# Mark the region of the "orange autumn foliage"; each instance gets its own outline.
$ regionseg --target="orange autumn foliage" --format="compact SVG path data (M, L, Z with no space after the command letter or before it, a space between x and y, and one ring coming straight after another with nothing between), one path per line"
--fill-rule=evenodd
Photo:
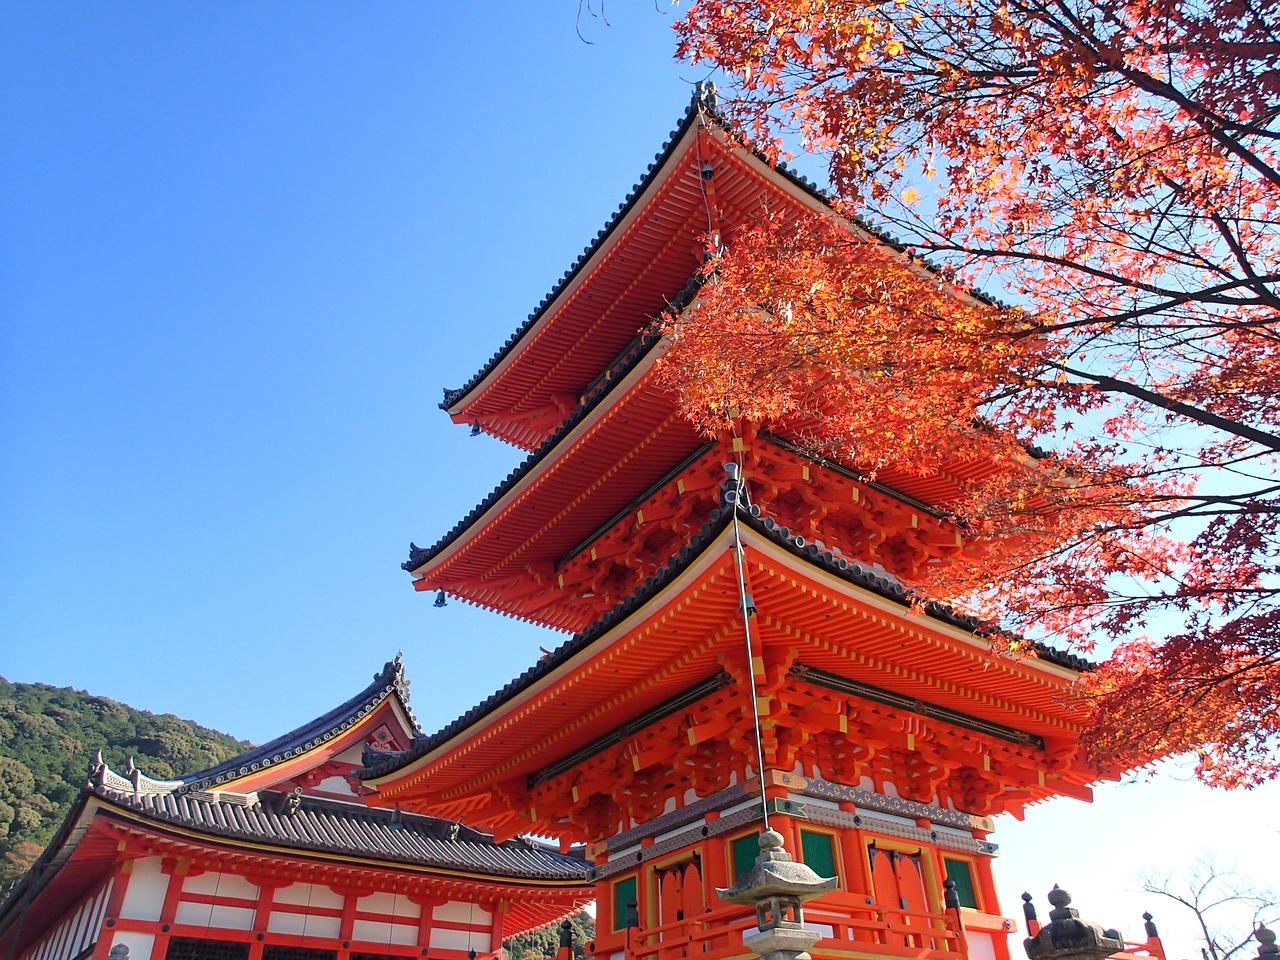
M676 339L664 371L694 419L714 430L731 414L761 421L814 417L812 442L870 474L885 468L929 470L945 449L1000 467L947 506L961 527L987 547L920 575L921 593L960 601L994 625L1061 638L1108 655L1087 683L1095 718L1085 743L1099 762L1130 764L1167 751L1199 751L1201 776L1217 785L1247 785L1280 775L1280 483L1280 402L1280 166L1280 13L1273 5L1097 0L1049 4L1003 0L696 0L679 26L682 54L737 78L724 110L755 143L776 152L785 134L826 157L837 210L861 214L901 237L909 257L838 220L762 221L727 239L696 305L668 326ZM963 293L974 282L1012 299L1019 309L998 307Z

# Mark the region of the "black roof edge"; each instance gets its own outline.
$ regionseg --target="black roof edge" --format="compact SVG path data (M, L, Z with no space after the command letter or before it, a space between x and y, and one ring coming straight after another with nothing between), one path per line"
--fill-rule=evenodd
M445 388L440 408L446 411L469 393L508 355L547 312L563 292L582 271L639 201L673 153L676 147L702 115L725 124L716 107L714 84L699 82L683 117L672 131L654 159L612 216L525 321L507 340L501 348L461 387L455 389Z
M733 128L732 122L720 111L714 83L698 82L684 116L672 131L644 174L633 186L614 214L520 327L510 335L501 348L460 388L443 388L443 399L438 407L446 411L469 393L508 355L547 312L567 287L585 267L647 190L680 141L700 116L712 122L739 141L752 155L775 170L790 183L858 228L900 253L910 253L909 245L860 216L836 209L834 200L829 193L781 160L773 160ZM1000 309L1012 309L1010 305L975 287L971 287L965 293L982 302ZM940 268L912 253L912 259L933 274Z
M567 640L507 684L438 731L415 743L409 750L387 755L381 762L365 768L356 774L362 779L373 779L399 768L424 755L497 709L505 702L557 668L649 601L673 577L694 561L720 532L727 526L732 514L728 509L717 508L695 537L682 547L666 566L652 575L638 588L590 625Z
M860 562L838 557L792 532L788 528L763 515L759 505L748 505L739 498L735 484L727 481L722 485L721 502L698 532L669 562L610 610L511 681L435 733L416 741L408 750L386 755L381 761L357 772L360 779L374 779L400 769L456 736L547 675L644 606L700 556L736 515L750 527L797 557L821 567L841 579L906 607L919 603L929 617L990 640L1007 635L997 630L984 630L977 618L957 613L947 604L919 599L895 579ZM1028 645L1037 658L1081 673L1092 669L1094 665L1086 659L1038 641L1015 638Z
M519 847L548 855L553 861L585 861L585 849L572 850L566 854L547 844L515 838L498 842L492 834L461 822L392 808L371 807L365 804L307 796L298 799L308 812L329 817L347 817L373 824L383 829L418 831L436 840L444 839L500 849ZM159 825L199 830L208 836L234 840L263 841L263 837L247 831L232 817L218 823L193 824L186 816L161 809L146 809L138 796L107 790L94 791L99 798L114 809L132 816L141 816ZM317 853L332 849L330 845L317 840L302 830L298 836L280 835L266 840L288 848ZM365 855L383 862L410 865L461 866L439 860L432 864L424 857L403 858L392 856L379 856L377 851L367 851ZM272 809L276 816L294 816L286 810L293 802L292 795L282 794ZM217 801L200 797L187 796L186 802L214 806ZM489 873L493 877L505 876L516 877L516 873L499 871Z
M197 773L178 778L175 792L189 792L202 790L267 769L272 765L291 759L330 740L393 695L397 695L408 711L408 680L404 675L402 654L398 652L393 660L387 661L368 686L352 697L318 717L268 742ZM416 720L410 711L409 718L414 734L418 733Z
M598 376L590 391L552 434L507 475L488 495L430 547L420 547L411 541L409 549L409 559L400 565L403 570L411 572L423 565L456 540L503 497L531 470L547 457L566 436L607 398L614 388L661 340L661 336L651 329L642 332L608 369ZM695 298L702 285L698 278L693 278L667 303L670 309L681 310Z

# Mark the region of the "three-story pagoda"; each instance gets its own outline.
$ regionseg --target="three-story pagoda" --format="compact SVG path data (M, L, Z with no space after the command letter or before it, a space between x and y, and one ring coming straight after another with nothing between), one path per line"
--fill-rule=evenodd
M572 634L570 639L451 725L361 772L377 803L468 823L503 837L526 833L588 844L598 902L596 954L611 957L744 957L742 934L755 924L752 911L714 897L754 862L764 810L794 856L840 886L808 906L808 921L821 932L814 957L925 956L1007 959L1006 931L992 877L992 816L1061 794L1085 799L1099 774L1082 763L1077 746L1081 718L1069 695L1085 663L1043 646L1024 659L997 658L968 622L937 606L914 615L896 574L958 554L964 543L934 505L985 468L957 454L922 476L883 471L873 480L805 449L801 424L774 424L706 438L690 425L653 375L666 343L647 332L655 315L692 303L707 234L726 237L764 209L794 217L832 214L814 188L735 142L703 87L647 174L559 284L482 370L442 404L454 421L531 451L526 461L430 549L414 547L405 566L419 588ZM946 911L943 885L954 890L962 908Z

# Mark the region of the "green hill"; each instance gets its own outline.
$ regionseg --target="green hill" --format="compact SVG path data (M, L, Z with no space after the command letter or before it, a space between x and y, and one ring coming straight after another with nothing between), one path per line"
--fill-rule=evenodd
M165 779L201 770L241 752L250 744L169 714L157 715L82 691L39 684L11 683L0 676L0 892L20 876L49 841L81 789L89 763L99 749L112 769L123 770L130 756L147 776Z

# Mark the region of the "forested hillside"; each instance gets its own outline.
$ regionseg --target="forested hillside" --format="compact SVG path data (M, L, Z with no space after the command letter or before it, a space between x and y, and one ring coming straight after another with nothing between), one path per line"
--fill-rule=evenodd
M559 948L560 923L554 923L508 940L502 944L508 960L543 960L557 956ZM593 917L585 912L581 912L569 918L572 928L572 960L587 960L585 945L595 938L595 923Z
M131 755L144 774L162 779L200 770L242 752L249 744L169 714L155 715L82 691L39 684L11 683L0 676L0 892L23 873L53 835L83 785L88 764L98 750L113 769L122 771Z

